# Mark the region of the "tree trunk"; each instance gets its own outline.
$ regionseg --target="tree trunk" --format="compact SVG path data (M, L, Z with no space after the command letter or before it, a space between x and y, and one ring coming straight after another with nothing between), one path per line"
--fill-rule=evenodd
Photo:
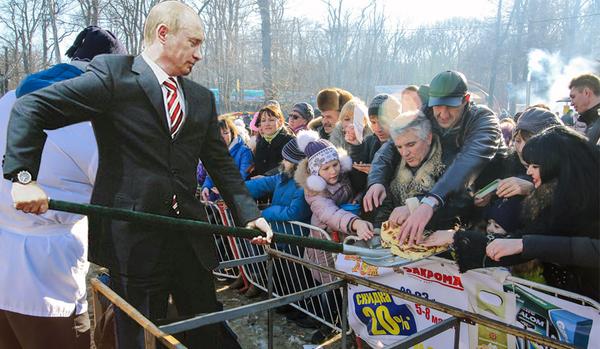
M494 95L495 91L496 77L498 70L499 59L500 51L502 45L502 41L500 38L501 34L502 18L502 0L498 0L497 16L496 21L496 30L495 39L496 43L492 59L490 79L487 104L491 107L493 107Z
M99 0L91 0L90 18L89 25L97 26L98 25L99 15Z
M258 4L260 12L261 18L262 53L262 58L265 99L274 99L272 76L271 54L272 50L271 30L270 9L270 0L258 0Z
M57 25L56 16L56 5L55 0L48 0L48 10L50 15L49 17L52 30L53 39L54 43L54 58L56 64L61 63L61 56L59 42Z

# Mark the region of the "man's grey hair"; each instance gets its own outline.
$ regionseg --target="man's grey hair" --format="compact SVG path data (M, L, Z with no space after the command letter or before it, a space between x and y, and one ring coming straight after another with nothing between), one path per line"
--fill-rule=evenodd
M394 119L391 124L390 131L392 138L395 138L404 133L412 129L416 131L418 137L425 141L432 131L432 127L431 122L420 110L415 110L417 111L412 111L403 113L399 116Z

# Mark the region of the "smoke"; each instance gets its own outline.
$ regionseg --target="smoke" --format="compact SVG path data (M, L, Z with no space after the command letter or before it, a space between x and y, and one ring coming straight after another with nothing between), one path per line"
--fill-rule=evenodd
M565 104L556 102L569 96L569 92L568 86L572 78L578 75L586 73L597 72L599 67L598 62L582 57L577 57L570 60L566 63L559 53L551 53L538 49L534 49L528 53L528 81L531 81L531 88L530 105L541 103L547 104L555 111L562 111L562 106Z

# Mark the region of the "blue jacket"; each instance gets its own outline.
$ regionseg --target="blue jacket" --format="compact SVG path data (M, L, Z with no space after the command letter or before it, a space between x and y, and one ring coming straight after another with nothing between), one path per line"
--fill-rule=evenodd
M16 90L16 96L20 97L27 94L48 86L56 82L57 82L73 78L83 74L83 71L71 64L65 63L61 63L53 66L45 70L28 75L19 85Z
M262 216L269 221L297 221L309 223L312 213L304 197L304 189L296 184L294 179L285 178L281 173L273 176L264 177L247 181L246 185L252 197L256 199L272 194L273 199L271 205L262 211Z
M234 162L239 169L242 179L245 180L249 177L248 169L253 165L254 161L252 152L248 146L246 146L242 139L238 135L237 142L229 151L231 156L234 160ZM203 185L203 188L207 188L209 189L213 188L214 184L210 176L207 176Z
M304 189L298 185L293 178L287 178L280 173L273 176L264 177L247 181L246 185L252 197L256 199L263 197L268 194L272 194L273 199L271 205L262 211L262 216L269 221L274 232L291 235L302 236L309 236L310 230L306 228L292 225L286 221L298 221L306 223L310 223L312 213L304 197ZM302 257L304 251L303 248L297 248L281 243L276 243L278 250Z

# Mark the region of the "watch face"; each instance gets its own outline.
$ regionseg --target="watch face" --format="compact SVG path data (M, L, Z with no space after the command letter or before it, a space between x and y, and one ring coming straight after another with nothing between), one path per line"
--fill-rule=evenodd
M20 171L17 175L17 179L19 183L23 184L27 184L31 182L32 181L32 177L30 173L27 171Z

